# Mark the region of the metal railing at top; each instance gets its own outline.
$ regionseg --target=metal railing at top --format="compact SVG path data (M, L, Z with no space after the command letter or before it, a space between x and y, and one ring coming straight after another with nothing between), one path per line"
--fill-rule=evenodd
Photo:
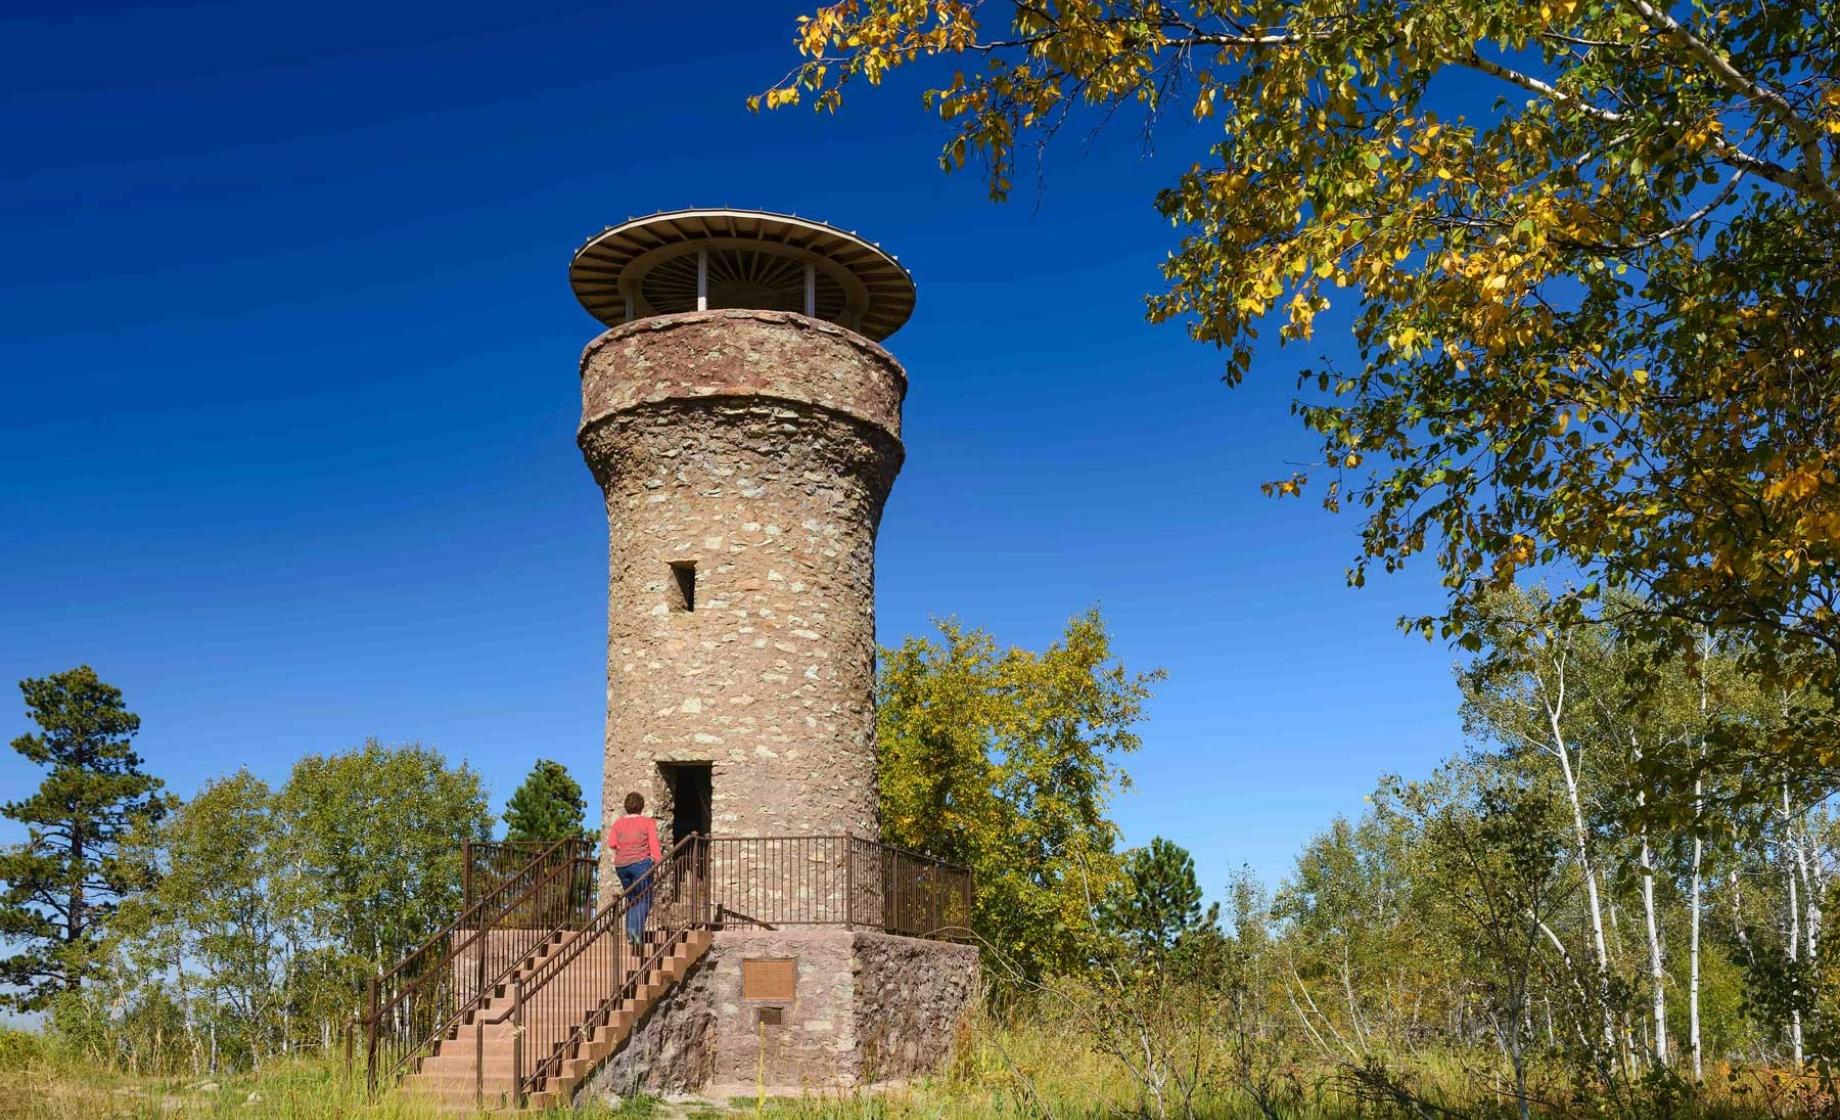
M556 841L533 840L529 841L492 840L465 842L462 847L462 911L494 891L509 877L522 871L534 860L555 848ZM562 841L574 855L580 858L593 858L596 854L596 843L584 837Z
M967 869L905 851L865 837L844 834L800 837L714 837L707 840L697 869L714 912L712 923L724 928L810 926L843 926L932 939L959 940L970 937L974 879Z
M582 928L593 915L598 866L591 847L578 840L562 840L543 847L518 870L505 875L463 910L458 918L386 972L370 981L363 1021L367 1084L373 1091L382 1080L395 1077L475 1008L510 972L563 930Z

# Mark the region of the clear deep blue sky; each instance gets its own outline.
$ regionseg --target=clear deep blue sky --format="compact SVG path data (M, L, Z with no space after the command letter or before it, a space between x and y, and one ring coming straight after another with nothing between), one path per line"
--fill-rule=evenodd
M143 717L142 755L181 795L241 764L278 783L296 757L377 738L428 742L485 774L497 809L537 756L562 760L597 792L604 700L605 528L599 495L574 446L579 348L598 330L565 285L569 253L602 226L657 209L723 204L792 211L859 231L897 253L919 282L918 313L888 344L910 371L905 464L881 526L879 636L889 644L947 614L1029 647L1049 642L1071 614L1099 603L1127 665L1168 669L1116 814L1133 844L1164 834L1192 848L1211 894L1242 861L1271 879L1334 813L1356 814L1381 770L1423 773L1459 744L1449 651L1397 633L1394 617L1439 602L1428 570L1344 587L1358 523L1257 491L1313 450L1286 410L1299 364L1349 350L1340 308L1307 351L1267 349L1246 387L1224 388L1217 355L1172 326L1146 326L1141 301L1174 237L1150 199L1196 152L1180 128L1146 154L1128 118L1093 140L1070 128L1048 162L1046 187L993 207L975 175L942 176L934 160L944 127L921 112L915 80L859 93L840 116L749 115L743 100L787 69L796 2L653 4L122 4L14 0L0 16L0 478L0 678L7 682L89 661ZM20 796L38 775L10 750L0 756L0 797ZM11 683L0 697L0 737L27 727Z

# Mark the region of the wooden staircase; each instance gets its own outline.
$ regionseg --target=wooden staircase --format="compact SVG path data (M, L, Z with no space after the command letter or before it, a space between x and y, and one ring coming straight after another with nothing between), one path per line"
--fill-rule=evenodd
M525 1008L525 1016L542 1015L543 1022L524 1021L525 1037L563 1037L558 1071L527 1090L524 1106L539 1109L569 1102L588 1076L624 1042L644 1016L707 953L714 936L707 928L648 930L642 954L637 958L614 937L595 937L546 980L558 995ZM515 1101L517 1023L513 1023L513 987L583 934L559 932L523 961L466 1019L434 1043L431 1051L403 1081L403 1091L429 1099L446 1109L469 1114L479 1109L511 1109ZM527 1045L521 1069L527 1079L550 1054L533 1054ZM654 962L616 1003L613 997L628 987L635 959Z

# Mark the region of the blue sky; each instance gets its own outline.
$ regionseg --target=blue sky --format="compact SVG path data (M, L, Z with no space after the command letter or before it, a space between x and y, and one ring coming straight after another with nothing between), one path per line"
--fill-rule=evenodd
M181 795L241 764L277 783L302 753L416 738L482 770L498 808L536 757L557 758L597 788L603 709L605 529L598 493L574 446L579 348L598 330L565 285L569 253L602 226L657 209L724 204L792 211L860 231L898 254L919 282L918 313L888 344L908 368L907 459L882 524L877 609L884 644L952 614L1011 643L1040 646L1087 605L1101 606L1127 665L1168 670L1116 813L1133 844L1162 833L1193 849L1211 894L1242 861L1271 879L1334 813L1356 814L1380 771L1421 774L1460 744L1448 650L1397 633L1396 616L1437 606L1440 589L1427 569L1344 587L1358 522L1257 491L1313 450L1287 410L1297 366L1348 352L1345 307L1320 320L1313 349L1265 350L1245 387L1225 389L1217 353L1143 321L1142 299L1175 237L1150 200L1196 153L1196 136L1174 129L1147 153L1128 119L1092 139L1071 128L1047 160L1045 188L993 207L975 175L942 176L934 160L944 129L920 110L916 81L860 93L838 117L748 114L743 99L785 72L797 3L323 5L11 3L0 17L0 380L0 677L8 682L89 661L143 717L142 755ZM38 780L23 758L2 752L0 797L17 797ZM9 684L0 737L28 726Z

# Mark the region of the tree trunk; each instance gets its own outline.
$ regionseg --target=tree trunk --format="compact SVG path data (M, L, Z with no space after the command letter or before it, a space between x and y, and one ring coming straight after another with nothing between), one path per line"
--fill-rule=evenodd
M1642 890L1651 977L1653 1026L1652 1053L1657 1063L1665 1065L1670 1060L1666 1023L1665 988L1665 974L1655 906L1653 861L1646 828L1642 828L1640 840L1640 858L1642 874Z
M1783 835L1780 844L1783 850L1787 888L1787 957L1794 972L1799 973L1800 943L1802 916L1798 893L1798 883L1793 848L1797 846L1792 825L1788 784L1786 779L1782 785ZM1789 1029L1793 1064L1798 1070L1803 1064L1803 1041L1800 1008L1791 1009Z
M1598 994L1602 1008L1605 1045L1615 1049L1616 1041L1609 996L1608 957L1601 903L1595 870L1591 855L1578 780L1571 761L1571 750L1564 737L1560 722L1563 699L1563 685L1561 681L1558 702L1546 705L1552 740L1552 752L1559 760L1571 810L1574 846L1584 880L1593 941L1594 961L1598 982Z
M65 916L65 946L73 950L85 935L86 884L87 874L84 862L86 854L85 822L74 813L69 823L72 878L68 907ZM78 957L73 953L64 978L64 985L67 991L75 993L80 985L80 969L75 962ZM79 772L87 767L87 750L79 745L75 753L75 764Z
M1806 827L1798 830L1794 849L1797 871L1800 876L1803 900L1803 939L1806 959L1816 961L1822 915L1821 908L1822 882L1818 867L1812 866L1810 850L1814 845Z
M1700 1013L1700 994L1702 895L1702 872L1703 840L1698 830L1697 820L1700 809L1700 782L1695 783L1695 831L1692 842L1690 881L1689 946L1689 1042L1693 1075L1696 1082L1703 1078Z
M1689 1043L1693 1076L1696 1082L1703 1080L1703 1064L1701 1043L1700 998L1703 835L1701 829L1703 806L1703 777L1697 774L1694 789L1689 898ZM1701 645L1701 668L1699 680L1699 758L1703 760L1705 752L1705 727L1708 709L1708 673L1710 649L1710 633L1703 631Z

